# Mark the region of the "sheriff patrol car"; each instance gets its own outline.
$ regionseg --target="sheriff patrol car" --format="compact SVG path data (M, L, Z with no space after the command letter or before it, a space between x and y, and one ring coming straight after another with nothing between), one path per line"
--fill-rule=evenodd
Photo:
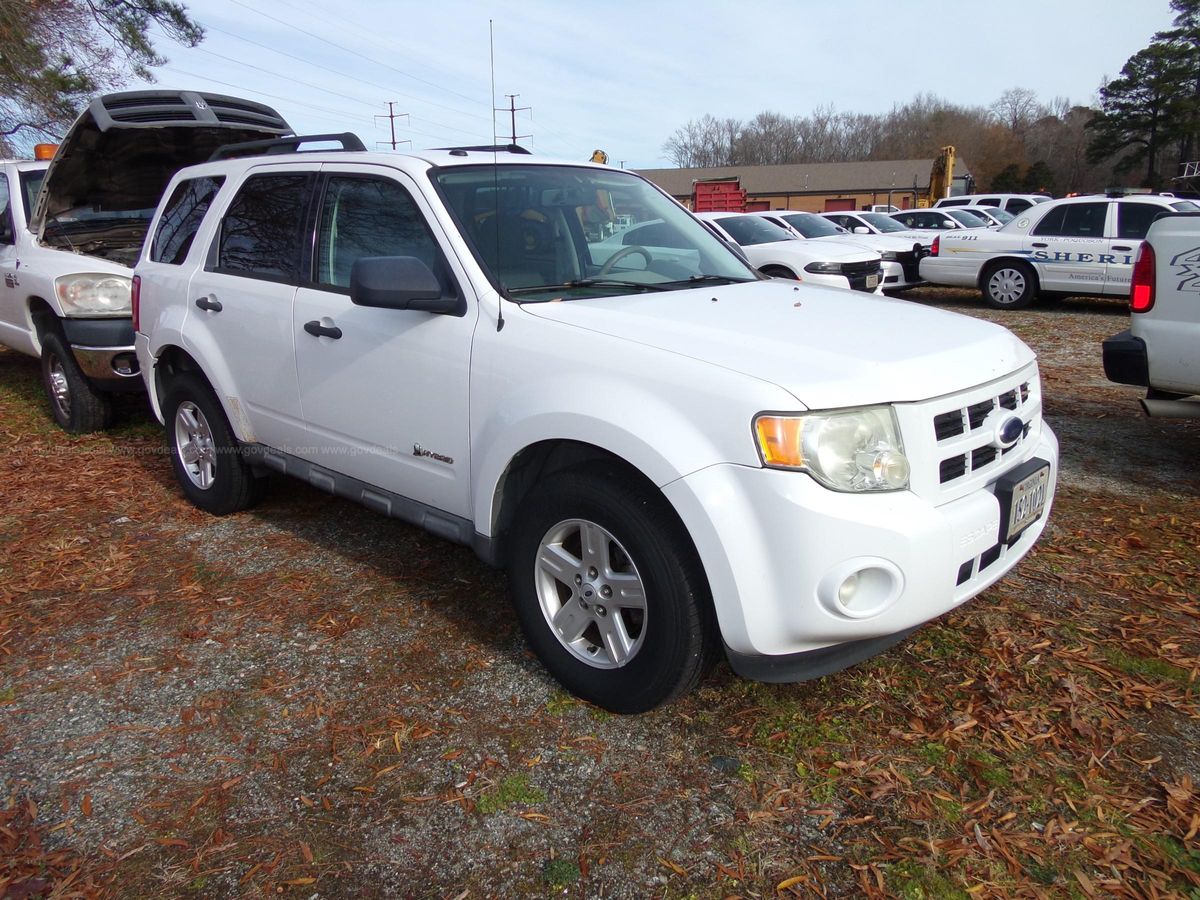
M1027 308L1038 296L1090 295L1123 298L1129 295L1131 270L1137 250L1152 221L1164 211L1200 212L1200 205L1169 196L1144 194L1125 196L1090 195L1041 203L1019 214L1014 221L996 231L980 229L942 234L934 241L931 254L920 261L920 277L934 284L980 288L986 305L999 309Z

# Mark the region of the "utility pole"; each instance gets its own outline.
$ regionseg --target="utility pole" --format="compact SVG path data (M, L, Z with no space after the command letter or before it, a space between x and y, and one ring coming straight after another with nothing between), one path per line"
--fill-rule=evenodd
M391 141L376 141L377 144L390 144L392 150L396 150L398 143L411 143L411 141L406 139L397 141L395 130L395 119L400 117L409 118L409 114L405 113L398 114L394 113L394 101L388 101L389 113L386 115L378 115L374 116L375 119L386 118L389 120L391 136Z
M496 112L509 111L511 119L511 144L515 145L520 138L527 138L533 136L528 134L524 135L518 135L516 131L515 117L516 111L530 111L533 107L515 107L515 101L519 94L508 94L504 95L510 100L510 106L506 108L496 108Z

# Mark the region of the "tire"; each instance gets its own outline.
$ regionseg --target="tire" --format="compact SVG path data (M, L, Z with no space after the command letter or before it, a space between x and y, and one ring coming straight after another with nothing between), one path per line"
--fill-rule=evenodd
M991 265L985 271L981 280L981 289L985 303L991 308L1008 310L1023 309L1031 305L1038 296L1037 275L1028 264L1018 261L1002 261Z
M168 385L163 400L166 437L172 468L183 492L194 505L214 515L224 515L249 508L258 500L260 483L245 460L222 407L208 383L197 374L185 372L174 377Z
M49 331L42 338L41 362L43 385L49 401L52 417L61 428L72 433L87 433L105 429L112 422L113 406L110 398L96 390L80 368L70 348L57 332Z
M526 639L548 670L573 694L615 713L645 712L692 690L715 659L719 644L706 580L694 546L662 495L644 496L619 469L580 468L555 474L533 489L518 512L509 559L509 575L514 605Z

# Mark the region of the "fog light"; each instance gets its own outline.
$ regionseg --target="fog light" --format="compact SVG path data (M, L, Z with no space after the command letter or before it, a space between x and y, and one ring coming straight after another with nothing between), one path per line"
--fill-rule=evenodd
M817 585L818 599L827 610L841 617L855 619L866 619L880 614L892 605L899 597L903 588L903 578L898 568L886 560L875 558L860 558L844 562L826 574Z

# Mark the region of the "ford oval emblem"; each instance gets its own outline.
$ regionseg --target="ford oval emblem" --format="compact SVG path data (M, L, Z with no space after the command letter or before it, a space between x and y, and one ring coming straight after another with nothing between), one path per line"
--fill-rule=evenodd
M996 443L1003 448L1007 448L1013 446L1021 437L1024 432L1024 424L1019 417L1014 416L1005 420L999 427L996 432Z

